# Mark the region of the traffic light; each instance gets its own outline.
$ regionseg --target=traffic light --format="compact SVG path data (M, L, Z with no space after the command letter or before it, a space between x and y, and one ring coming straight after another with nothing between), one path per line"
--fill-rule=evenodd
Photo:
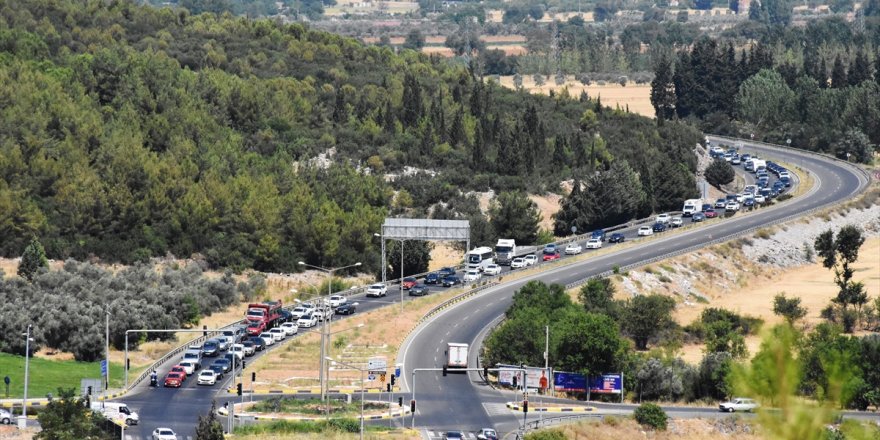
M447 367L445 364L443 367L442 373L443 377L446 377L447 375Z
M130 370L130 359L126 359L126 370Z
M398 400L399 407L403 407L403 397L399 397Z
M488 379L489 372L488 371L488 366L484 366L483 368L483 372L484 380L485 380L488 382L489 377Z
M410 403L411 405L411 413L415 413L416 407L416 400L412 399Z
M93 394L92 391L93 390L92 386L88 386L87 389L87 396L91 396Z
M256 378L256 372L252 372L252 382L255 382Z
M242 396L243 394L243 387L242 383L238 383L237 386L237 394L238 396Z
M514 388L517 388L518 386L518 379L516 374L514 374L512 378L512 384Z
M390 377L390 385L393 386L395 385L396 381L395 376L392 374Z
M207 325L203 325L203 336L206 337L207 337L208 334L207 329Z
M389 384L386 384L386 391L391 393L392 389L391 383L387 383Z
M242 371L246 368L246 361L244 359L241 361L241 365Z
M522 404L523 412L526 413L528 412L528 400L524 400Z

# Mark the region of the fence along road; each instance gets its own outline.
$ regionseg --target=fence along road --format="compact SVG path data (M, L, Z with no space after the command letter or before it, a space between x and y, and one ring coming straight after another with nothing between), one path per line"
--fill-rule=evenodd
M511 302L513 292L530 280L576 286L588 278L610 272L614 266L633 267L658 259L700 248L712 243L749 233L758 228L789 220L851 198L866 189L870 178L859 168L824 156L742 140L727 140L731 144L741 141L744 150L775 157L782 161L800 165L811 173L818 187L804 195L773 207L760 210L747 216L737 215L728 220L650 242L650 246L637 246L486 289L478 294L438 312L410 335L401 347L399 358L407 372L415 368L435 368L442 365L445 344L449 342L473 343L483 329L505 313ZM498 392L481 385L480 377L461 374L450 374L446 377L436 374L422 374L415 377L418 382L417 426L440 431L447 429L477 430L483 427L494 427L500 432L508 432L518 427L518 420L514 415L486 414L483 403L503 403L508 399ZM478 348L471 346L469 364L476 365ZM411 389L410 377L404 376L404 389Z

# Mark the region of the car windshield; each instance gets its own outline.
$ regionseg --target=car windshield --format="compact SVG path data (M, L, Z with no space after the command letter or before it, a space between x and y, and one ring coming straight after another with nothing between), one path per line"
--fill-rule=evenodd
M214 342L207 342L204 344L204 348L207 349L214 349L216 348L218 344Z
M161 435L172 435L174 434L173 431L165 429L163 430L161 429L157 432Z

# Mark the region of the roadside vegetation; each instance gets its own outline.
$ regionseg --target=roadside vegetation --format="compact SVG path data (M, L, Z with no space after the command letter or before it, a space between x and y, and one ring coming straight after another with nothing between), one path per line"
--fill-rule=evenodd
M44 398L50 393L57 396L57 389L80 383L80 379L86 378L99 379L101 375L100 362L58 361L34 357L29 360L29 370L30 374L28 392L31 398ZM0 353L0 374L10 376L9 396L5 396L5 387L0 387L1 394L4 398L23 397L24 379L24 368L25 360L23 356ZM111 363L110 368L110 387L114 389L122 387L124 379L122 375L123 369L121 364Z

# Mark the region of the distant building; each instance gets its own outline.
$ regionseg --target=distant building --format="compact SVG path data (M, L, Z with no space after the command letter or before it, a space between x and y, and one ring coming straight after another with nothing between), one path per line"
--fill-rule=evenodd
M746 15L746 17L749 13L750 8L751 4L751 0L738 0L738 14L741 15Z

